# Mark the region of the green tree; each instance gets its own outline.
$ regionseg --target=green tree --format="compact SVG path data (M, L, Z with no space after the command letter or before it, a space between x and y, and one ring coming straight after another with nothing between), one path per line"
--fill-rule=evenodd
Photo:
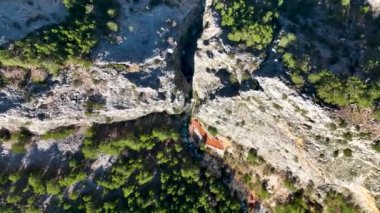
M44 183L41 178L41 176L35 174L31 174L28 179L28 184L32 187L34 192L37 194L41 195L46 193L46 191Z

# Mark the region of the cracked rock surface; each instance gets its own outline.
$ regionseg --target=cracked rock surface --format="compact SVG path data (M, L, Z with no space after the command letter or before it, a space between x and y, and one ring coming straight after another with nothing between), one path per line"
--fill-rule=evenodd
M350 191L357 203L368 212L378 212L379 199L380 155L370 148L372 141L360 138L357 131L351 127L331 129L332 123L336 123L328 109L322 108L309 99L296 92L277 77L260 76L254 72L263 60L248 53L237 51L233 48L223 43L222 32L218 24L218 16L211 7L212 1L208 0L204 17L204 26L206 26L198 43L198 50L195 55L195 69L193 87L196 106L193 116L197 118L207 125L215 127L220 134L245 147L251 147L257 149L260 156L277 169L285 171L291 171L294 176L298 177L299 182L305 186L310 182L314 183L315 190L323 195L325 189L329 187L341 192ZM248 90L243 90L241 86L247 78L256 80L259 86L252 87ZM353 136L351 141L346 141L343 136L348 130ZM352 157L347 157L344 153L345 148L352 150Z
M0 90L0 127L15 131L23 127L37 135L41 135L50 130L66 126L88 127L93 123L107 123L132 120L154 113L180 114L184 112L190 112L189 95L192 90L194 107L191 114L205 125L215 127L221 135L246 148L255 148L263 159L278 170L289 171L297 178L300 185L306 187L311 181L322 202L328 188L344 193L350 192L358 205L368 212L379 212L377 206L380 206L380 155L370 148L372 141L362 138L354 127L340 127L329 110L318 105L309 98L297 92L278 77L268 77L257 73L264 59L225 44L217 13L211 8L212 0L207 0L203 17L203 32L197 42L197 50L194 55L194 75L190 86L186 80L187 76L182 73L181 58L185 53L182 49L184 38L197 18L202 18L203 0L184 0L174 7L163 4L150 8L147 0L140 0L137 4L128 5L123 0L120 18L120 30L114 43L105 40L101 42L92 56L96 64L89 68L70 66L55 76L49 76L47 83L42 85L29 82L23 87L11 84ZM34 146L29 148L28 154L21 160L11 154L6 143L0 149L0 168L10 168L17 164L21 164L25 167L41 164L55 156L53 164L58 164L64 158L62 153L78 151L83 139L83 131L62 140L36 140ZM45 16L61 11L58 15L26 28L22 27L20 31L9 29L10 23L0 16L0 32L7 32L0 43L12 39L17 39L36 28L63 18L65 14L59 9L63 6L51 0L54 6L43 11ZM27 6L26 1L16 0L14 4L4 1L0 2L0 9L23 5L27 8L20 16L48 0L35 0L33 6ZM111 163L110 157L105 155L97 160L92 167L108 167ZM351 132L353 140L346 140L344 134ZM352 156L346 156L344 150L351 150ZM20 22L26 24L27 18L23 17ZM332 123L339 128L331 129Z
M122 24L119 37L123 38L119 44L112 44L107 41L102 41L95 56L101 55L94 66L86 68L72 66L65 69L56 76L49 76L47 84L41 85L30 82L21 88L13 83L0 90L0 126L12 130L16 130L21 127L26 127L31 131L41 135L47 131L61 126L76 125L88 125L94 122L101 123L136 119L151 113L160 112L166 112L170 114L179 114L188 108L187 100L190 92L188 83L181 71L181 39L195 21L196 18L201 18L202 4L200 0L191 0L173 7L164 4L148 9L148 1L141 1L137 4L132 4L131 9L128 3L122 2L123 12L120 19L128 17L128 21L120 20ZM147 39L153 43L149 46L140 40ZM107 56L99 53L108 51ZM150 35L145 39L144 34ZM132 31L130 25L134 26Z

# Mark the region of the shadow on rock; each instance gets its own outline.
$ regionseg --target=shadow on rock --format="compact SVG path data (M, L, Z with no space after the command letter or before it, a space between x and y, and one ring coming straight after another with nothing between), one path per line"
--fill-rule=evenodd
M122 75L137 86L140 87L148 87L153 89L154 90L158 90L160 86L160 81L159 77L164 74L163 73L161 69L156 69L149 72L144 72L146 71L140 72L131 72L125 73Z
M240 94L240 91L261 90L263 89L260 86L258 81L250 76L249 74L246 74L241 81L242 82L239 82L235 74L228 72L227 69L221 69L217 71L216 75L220 80L223 85L223 87L216 91L215 95L217 96L224 97L232 97L236 96Z

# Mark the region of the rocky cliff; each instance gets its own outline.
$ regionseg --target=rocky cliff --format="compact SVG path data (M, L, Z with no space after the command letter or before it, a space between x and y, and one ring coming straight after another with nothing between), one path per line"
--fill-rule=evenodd
M332 111L313 102L310 97L298 93L280 77L267 76L260 71L260 66L267 59L239 49L227 43L219 22L219 17L212 7L212 0L169 1L177 4L166 4L150 5L149 0L141 0L130 5L121 0L120 30L112 41L103 39L92 55L95 64L88 67L82 66L68 66L56 75L50 75L40 70L24 70L0 68L0 72L6 73L11 83L0 90L0 127L14 132L26 127L33 135L42 135L50 130L73 125L78 128L75 134L64 139L56 140L44 140L38 137L32 138L35 144L21 160L23 166L42 163L49 160L51 156L60 156L67 152L76 153L83 140L84 129L94 123L111 123L121 121L134 120L153 113L165 112L169 114L190 114L207 126L211 126L222 136L245 149L254 148L259 156L278 171L289 172L297 179L297 187L302 188L312 184L315 189L315 197L321 203L330 189L347 194L352 194L356 203L368 212L379 212L380 198L380 156L371 147L372 141L363 136L355 127L346 126L334 117ZM64 19L65 11L54 16L55 10L60 11L61 5L57 3L47 11L41 11L44 20L19 31L10 30L8 20L3 36L3 42L21 38L35 28ZM13 162L21 163L19 157L9 152L10 144L4 142L1 154L2 167L11 168ZM109 156L102 156L94 163L94 167L105 166L112 163ZM201 22L203 17L203 31L197 41L197 23ZM21 4L28 8L40 7L41 0L29 7L25 2ZM38 83L37 79L42 75L47 79L45 84ZM4 5L10 8L11 3L2 2L0 6ZM22 20L21 26L27 25L26 20ZM5 23L3 16L0 23ZM57 163L62 158L56 157Z
M47 131L61 126L76 125L88 125L93 122L101 123L135 119L154 112L164 112L175 114L185 111L187 107L185 102L189 102L190 88L185 75L181 72L182 48L189 40L184 38L187 32L200 20L203 8L201 1L195 0L173 6L162 4L151 7L148 0L132 4L120 2L122 6L120 18L121 30L116 36L117 44L105 39L99 44L93 56L96 64L90 67L74 66L67 67L55 76L48 76L45 84L40 84L33 81L33 73L39 72L35 70L28 72L4 69L0 72L6 73L10 78L17 76L23 80L22 87L18 81L13 84L8 84L5 88L1 89L0 126L12 130L26 127L33 132L41 134Z
M263 59L251 54L237 49L226 44L220 27L218 14L212 9L212 1L207 1L207 8L204 17L204 31L198 42L198 50L195 55L195 70L193 86L195 100L194 116L207 125L216 128L218 133L245 147L256 148L259 156L276 168L283 171L289 171L298 178L299 184L305 186L311 182L317 192L323 197L328 188L343 192L350 191L358 204L368 212L378 212L379 201L379 169L380 161L379 154L370 148L372 141L361 137L359 132L353 127L339 127L338 121L333 118L331 111L318 105L307 97L296 92L278 77L269 77L257 72Z

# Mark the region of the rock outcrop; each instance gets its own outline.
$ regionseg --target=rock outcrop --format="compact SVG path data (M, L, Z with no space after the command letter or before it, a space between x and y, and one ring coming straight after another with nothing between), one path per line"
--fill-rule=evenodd
M371 6L372 10L373 11L375 15L379 15L380 11L380 0L368 0L368 2Z
M101 42L95 54L96 65L89 68L78 67L74 66L68 67L56 76L50 76L44 84L36 83L30 80L21 89L19 84L7 86L0 91L0 126L12 130L27 127L30 131L40 134L60 126L76 125L83 126L94 122L101 123L116 121L132 120L154 112L166 112L170 114L178 114L187 110L190 91L190 86L181 70L182 39L197 20L202 18L202 0L191 0L184 3L173 5L162 4L152 7L148 1L142 1L135 3L120 2L123 8L120 17L121 28L119 34L115 36L121 40L118 44L112 44L105 39Z
M23 81L10 84L0 90L0 128L6 128L12 132L24 127L36 135L41 135L50 130L66 126L86 127L94 123L107 123L134 120L153 113L179 114L190 111L190 97L193 103L192 116L206 125L214 127L219 134L246 148L255 148L258 155L278 170L291 172L298 179L298 183L302 188L313 182L317 201L323 202L327 189L333 189L343 193L349 192L363 209L368 212L377 212L380 205L380 156L371 147L371 141L362 136L356 128L342 126L334 119L329 110L318 105L309 98L297 92L278 77L268 77L257 72L264 59L226 44L217 13L211 8L212 0L207 0L205 8L203 0L163 1L168 4L153 5L147 0L141 0L134 3L125 3L133 1L120 1L122 7L119 19L120 31L114 37L115 41L102 40L92 56L96 64L90 67L74 66L67 67L56 76L49 76L44 83L37 82L42 73L32 70ZM5 145L1 149L0 161L8 162L0 167L11 168L13 161L23 165L34 164L49 160L52 155L59 156L66 152L77 152L82 142L84 132L82 130L63 140L41 140L36 136L35 146L30 148L22 162L10 153ZM42 16L51 18L40 18L28 27L23 26L18 30L9 27L13 22L0 16L1 43L20 38L39 27L62 20L66 14L58 0L53 6L44 8ZM183 62L186 52L182 49L195 35L191 34L190 28L201 19L204 8L203 31L199 40L193 45L196 50L193 61ZM31 10L36 11L46 1L40 0L27 7L20 15L24 24L31 17L23 17ZM16 0L16 4L8 2L0 2L0 10L7 10L12 7L24 8L28 1ZM107 167L110 162L108 156L103 156L93 165ZM185 65L194 67L194 75L189 85L189 72L183 73ZM17 71L0 70L8 75L9 79L24 73ZM58 162L65 158L55 157Z
M378 212L379 200L379 172L380 159L379 154L371 149L371 141L360 137L358 132L355 128L347 127L338 127L338 122L333 119L329 110L315 104L312 100L296 92L277 77L271 77L261 76L255 72L262 60L249 53L241 52L223 43L223 35L218 23L218 15L211 7L211 0L207 2L207 7L204 17L204 31L198 43L198 50L195 55L195 70L193 86L196 107L192 115L205 124L216 128L220 134L245 147L258 149L258 155L279 170L289 171L298 178L301 185L305 186L312 182L322 202L327 187L344 193L350 191L358 204L368 212Z

